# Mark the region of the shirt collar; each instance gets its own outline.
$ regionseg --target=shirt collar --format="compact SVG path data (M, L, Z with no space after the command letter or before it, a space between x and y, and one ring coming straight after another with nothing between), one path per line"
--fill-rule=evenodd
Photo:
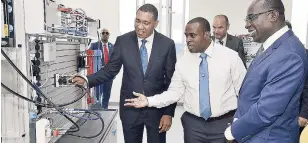
M153 43L154 35L155 31L153 31L151 35L149 37L145 38L147 40L147 44L149 41L149 43ZM138 42L142 42L140 41L144 39L138 37Z
M207 56L212 57L214 48L214 43L212 40L211 43L205 51L206 52L204 52ZM199 53L195 54L199 57L200 57L201 53Z
M271 45L285 33L289 30L287 26L285 26L276 32L266 40L263 44L263 46L264 50L268 49Z
M101 42L103 46L105 44L102 40ZM106 45L109 45L109 42L106 42Z
M226 34L226 36L221 40L215 38L215 43L219 43L219 41L222 41L223 43L223 45L225 45L227 40L227 36L229 34Z

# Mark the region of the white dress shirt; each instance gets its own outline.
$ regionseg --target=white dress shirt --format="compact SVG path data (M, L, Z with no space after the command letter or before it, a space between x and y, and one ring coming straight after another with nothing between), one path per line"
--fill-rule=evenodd
M154 37L154 30L151 35L144 40L147 40L146 44L145 44L148 56L148 62L151 54L152 48ZM142 42L143 39L138 37L138 42L139 50L141 48Z
M211 110L212 114L211 117L217 117L222 115L232 110L237 109L237 96L246 72L245 68L242 61L236 52L219 44L215 44L212 42L205 52L208 55L206 59L208 63L209 81L209 87ZM184 96L184 109L188 112L197 116L200 117L199 102L199 66L202 59L200 57L200 53L190 53L186 47L183 52L179 55L174 74L170 85L167 91L152 97L148 97L149 107L154 107L161 108L167 106L180 100L181 97Z
M266 50L277 40L285 33L290 29L286 26L285 26L276 32L266 40L263 44L264 51ZM231 126L227 128L225 132L225 137L229 140L234 140L234 138L231 132ZM236 117L233 122L234 122L238 119Z
M219 41L222 41L223 42L223 46L226 46L227 38L227 33L226 36L221 40L215 38L215 42L216 44L220 44Z

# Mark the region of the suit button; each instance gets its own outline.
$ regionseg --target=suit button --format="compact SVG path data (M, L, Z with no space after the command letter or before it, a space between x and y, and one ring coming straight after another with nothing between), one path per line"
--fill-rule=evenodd
M145 78L143 81L146 82Z

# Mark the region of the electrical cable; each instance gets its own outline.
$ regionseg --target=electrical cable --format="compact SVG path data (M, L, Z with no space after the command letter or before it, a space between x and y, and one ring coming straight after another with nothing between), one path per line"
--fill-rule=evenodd
M45 106L47 105L37 101L35 101L26 97L23 96L17 93L11 89L9 88L1 82L1 86L8 91L22 99L27 100L25 101L31 102L38 105Z
M103 131L104 129L104 122L102 118L99 113L89 110L85 110L86 113L93 114L99 118L102 123L102 127L100 131L96 135L88 136L84 136L68 133L65 134L68 135L78 137L87 139L92 138L98 137Z
M102 127L100 131L100 132L95 135L91 136L83 136L79 135L71 134L72 132L76 132L80 130L80 126L65 114L67 114L67 112L63 111L62 108L59 107L55 104L48 98L44 95L42 91L36 86L32 84L32 82L28 80L25 76L16 66L5 53L1 48L1 52L2 54L11 65L22 77L32 88L38 92L38 94L39 94L45 98L45 100L51 104L58 112L60 114L70 121L75 127L70 129L76 129L74 130L67 130L66 134L69 135L82 138L94 138L98 136L103 132L104 126L104 122L101 116L97 113L93 111L85 110L83 110L87 113L96 115L101 121L102 123ZM86 81L83 76L78 76L84 79ZM5 85L1 83L2 87L6 86ZM89 87L87 81L87 88ZM22 97L24 96L20 96L18 97ZM80 111L83 109L79 109ZM12 91L13 93L13 90L9 90ZM29 100L30 102L32 101L30 100ZM5 88L8 89L10 88ZM25 99L27 98L22 98Z
M14 91L1 82L1 86L13 94L25 100L33 103L37 105L41 105L42 107L51 108L55 108L50 104L46 104L30 99L19 94ZM62 107L72 104L76 102L86 95L86 93L87 93L85 88L82 88L84 91L83 95L77 98L72 101L66 103L60 104L56 104L56 106L61 107Z
M86 138L86 139L90 138L94 138L98 136L103 132L105 125L103 120L100 114L99 113L92 110L84 109L74 109L71 111L78 111L76 112L80 111L86 113L83 115L88 114L88 117L87 118L78 116L73 116L75 117L85 121L78 125L81 126L86 122L86 121L95 119L96 120L100 119L99 120L101 121L101 125L102 125L101 129L97 134L90 136L83 136L74 134L66 133L66 135L68 135L82 138ZM70 111L65 110L64 113L70 115L74 113L69 113ZM90 116L91 114L96 116L98 118L90 118ZM73 126L69 129L72 129L77 128ZM52 112L55 114L59 114L59 112ZM42 114L52 114L47 112L45 113ZM39 115L42 116L44 115Z
M86 118L81 116L77 116L72 113L68 112L67 111L68 115L69 115L73 117L85 120L97 120L100 118L96 117L98 118L88 118L90 117ZM89 112L89 111L93 112L97 114L100 114L91 110L83 109L75 109L73 111L81 112L79 111L85 112Z
M5 58L10 64L18 73L18 74L22 76L22 77L32 88L36 90L38 94L39 94L45 98L45 100L51 104L57 111L72 123L78 128L75 130L69 130L66 132L75 132L79 131L79 127L77 123L73 121L73 120L63 113L62 109L61 108L56 106L49 98L45 96L41 90L36 86L32 84L33 83L26 78L26 77L16 66L5 53L1 47L1 52L2 54Z

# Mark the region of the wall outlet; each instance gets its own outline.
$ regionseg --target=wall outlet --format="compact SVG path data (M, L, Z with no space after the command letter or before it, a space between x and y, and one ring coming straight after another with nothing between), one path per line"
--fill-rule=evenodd
M75 86L72 82L73 75L66 75L54 74L54 83L55 87L64 87L71 86Z

